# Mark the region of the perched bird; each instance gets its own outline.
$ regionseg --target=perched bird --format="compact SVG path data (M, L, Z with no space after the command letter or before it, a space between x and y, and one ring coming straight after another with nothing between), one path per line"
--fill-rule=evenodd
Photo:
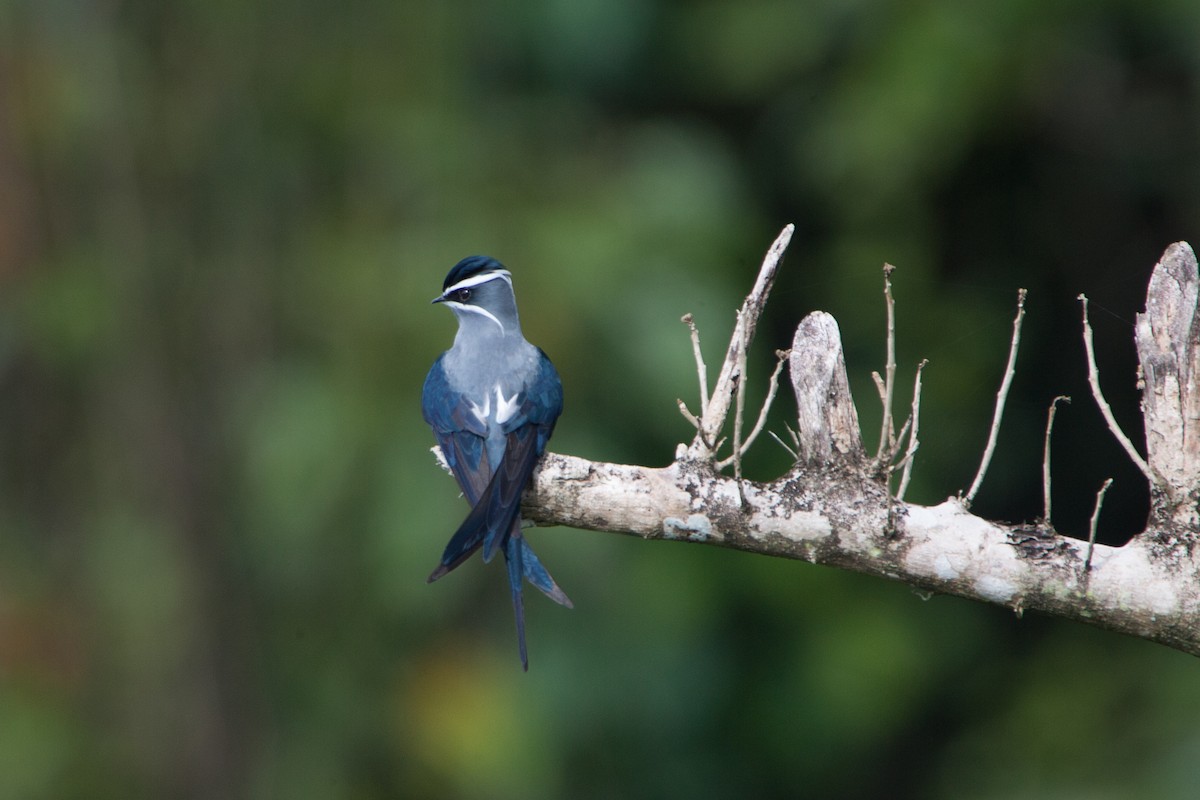
M427 579L431 583L451 571L482 547L484 561L489 562L498 549L505 555L523 669L528 670L521 582L524 578L556 602L570 608L572 604L541 563L521 533L520 499L563 408L561 379L545 352L526 341L521 331L510 272L494 258L473 255L457 263L445 278L442 294L433 300L453 310L459 327L452 347L436 360L424 383L421 410L472 510L449 541L439 565Z

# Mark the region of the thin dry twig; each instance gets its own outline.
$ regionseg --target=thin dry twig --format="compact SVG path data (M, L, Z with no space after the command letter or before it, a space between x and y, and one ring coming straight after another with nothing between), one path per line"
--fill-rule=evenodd
M792 457L794 462L798 462L800 459L798 452L790 446L785 443L779 436L772 431L767 431L768 435L773 439Z
M1102 393L1099 382L1099 374L1095 359L1092 329L1088 319L1088 300L1085 294L1080 294L1077 299L1082 303L1082 314L1083 336L1088 365L1088 381L1094 398L1110 430L1129 456L1152 485L1160 484L1146 460L1141 456L1117 423L1110 407Z
M791 426L785 422L784 426L787 431L792 442L798 452L801 448L800 437L798 431L791 428Z
M1018 292L1018 309L1013 325L1013 331L1008 360L1002 382L998 392L989 437L975 478L964 500L964 504L969 507L977 494L994 452L1007 396L1015 371L1015 364L1019 346L1021 326L1025 312L1026 289L1022 288Z
M702 425L696 444L705 445L718 437L729 411L739 374L738 365L740 351L747 349L752 341L758 320L773 284L777 269L794 231L794 225L788 224L782 229L765 256L754 286L738 312L737 321L721 370L711 393L707 410L702 413ZM711 449L705 454L712 458L713 453Z
M1099 489L1097 494L1093 513L1090 520L1089 536L1084 567L1085 571L1090 571L1093 553L1097 531L1098 521L1104 497L1108 489L1113 482L1113 478L1107 478Z
M697 436L704 437L704 433L701 420L694 415L687 407L686 403L681 399L677 399L678 408L685 419L697 429ZM708 444L707 439L705 439L706 446Z
M754 426L741 444L738 457L744 456L764 428L769 411L777 393L779 376L786 358L791 354L789 350L776 350L777 364L769 380L768 392ZM732 455L718 463L718 469L723 469L735 461ZM735 427L735 442L738 438L738 431Z
M895 446L888 455L888 460L893 463L894 468L902 466L903 458L898 462L892 461L899 452L901 443L904 442L905 438L908 434L913 424L913 419L910 412L910 414L901 427L895 438Z
M747 364L747 344L743 337L738 348L736 384L735 410L731 459L734 467L734 476L740 491L741 485L742 430L744 422L745 391ZM745 331L740 319L737 327L739 331Z
M1052 526L1051 517L1051 434L1059 402L1070 404L1072 399L1068 396L1061 395L1054 398L1049 408L1044 441L1043 478L1044 511L1043 518L1046 524Z
M784 426L792 443L792 447L797 456L797 461L801 460L799 456L803 449L799 432L791 427L787 422L783 422Z
M886 387L883 377L876 371L871 371L871 377L878 392L881 404L881 405L886 403Z
M895 535L896 531L895 522L895 510L896 500L891 490L891 482L896 465L888 463L884 471L884 485L887 502L886 509L887 513L885 531L885 536L891 537Z
M876 457L876 463L883 463L886 454L890 454L894 450L896 439L893 426L892 411L896 365L895 360L895 304L891 289L890 277L896 268L887 262L883 265L884 283L884 291L887 320L885 379L876 379L877 386L882 383L881 391L883 406L880 441ZM886 460L890 460L890 455L886 455Z
M689 313L683 316L681 320L688 327L698 373L701 409L701 417L708 414L709 396L707 368L702 355L699 338L698 330L695 324L693 315Z
M911 414L912 426L909 436L907 449L903 461L903 469L900 483L896 495L897 500L903 502L910 480L915 454L919 446L918 434L919 430L920 399L921 395L923 369L928 365L928 359L923 359L917 367L914 384Z

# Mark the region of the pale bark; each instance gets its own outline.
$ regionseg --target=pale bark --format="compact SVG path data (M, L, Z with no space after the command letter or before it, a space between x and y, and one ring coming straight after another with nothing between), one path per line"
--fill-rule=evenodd
M741 374L739 368L791 229L789 225L769 252L755 289L742 308L722 371L690 445L680 444L673 464L660 468L602 463L548 453L525 499L525 517L539 523L717 545L837 567L905 582L921 590L956 595L1005 606L1019 613L1032 610L1097 625L1200 655L1200 556L1197 552L1197 500L1200 490L1200 314L1196 313L1200 283L1195 256L1187 243L1172 244L1152 274L1145 313L1138 316L1137 345L1145 381L1144 408L1153 504L1147 528L1121 547L1097 545L1058 535L1046 520L1018 526L994 523L971 514L958 497L930 507L899 502L887 492L888 463L867 459L849 389L837 325L831 316L818 311L799 323L789 360L790 380L797 403L797 463L785 476L763 484L720 475L714 451ZM890 457L901 451L902 431Z

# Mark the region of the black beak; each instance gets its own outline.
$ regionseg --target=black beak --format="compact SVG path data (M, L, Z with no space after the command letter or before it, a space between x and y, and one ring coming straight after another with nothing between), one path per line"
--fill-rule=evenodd
M445 296L438 296L431 301L432 304L440 303L445 301Z

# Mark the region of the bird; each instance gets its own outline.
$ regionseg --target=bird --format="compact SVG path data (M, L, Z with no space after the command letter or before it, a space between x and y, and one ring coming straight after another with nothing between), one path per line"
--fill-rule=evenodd
M485 564L499 551L504 555L517 629L519 653L523 669L528 671L522 587L526 580L555 602L570 609L574 605L538 559L522 533L521 496L545 448L564 405L561 379L546 353L523 338L510 271L493 257L478 255L462 259L446 275L441 294L431 302L451 309L459 324L452 347L437 358L424 381L421 411L471 509L447 544L440 561L428 579L429 584L441 578L481 549Z

